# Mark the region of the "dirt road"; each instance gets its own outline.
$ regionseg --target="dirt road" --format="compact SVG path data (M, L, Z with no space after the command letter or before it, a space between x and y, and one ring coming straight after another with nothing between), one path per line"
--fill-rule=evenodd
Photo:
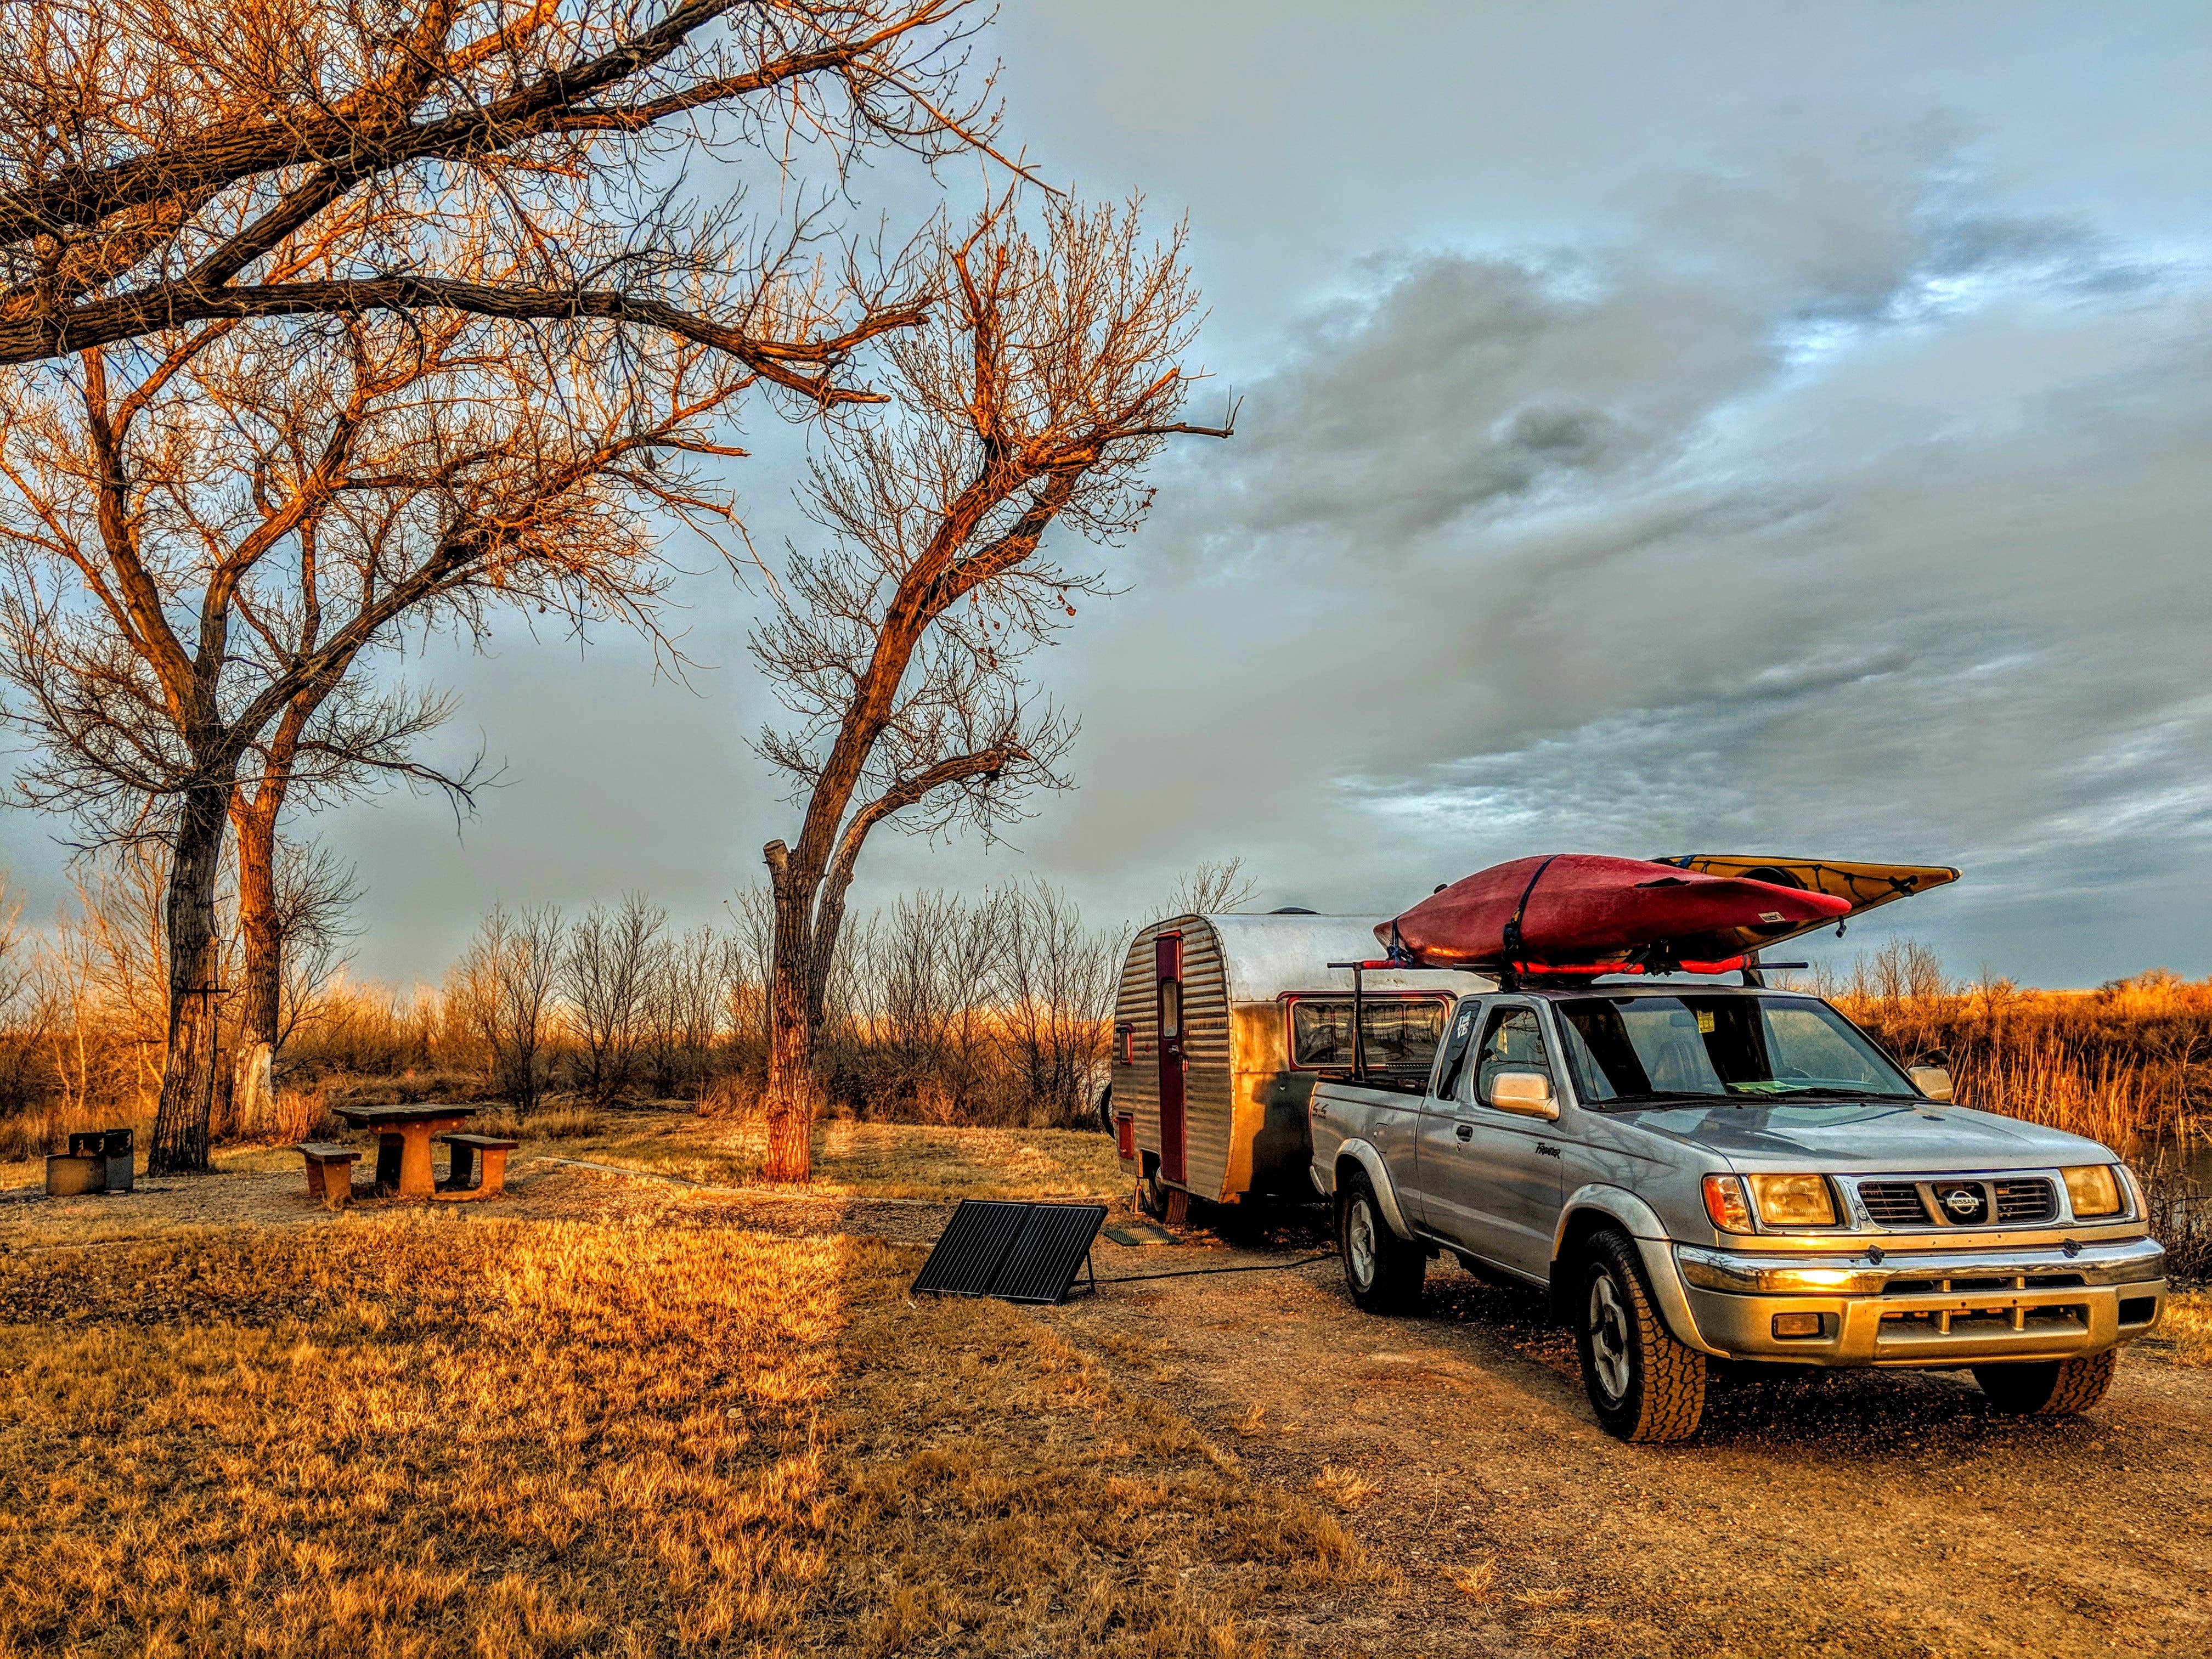
M1288 1272L1133 1283L1043 1314L1115 1366L1122 1380L1188 1413L1264 1479L1333 1495L1360 1541L1404 1574L1403 1589L1279 1613L1271 1633L1322 1654L1946 1655L2212 1654L2212 1374L2130 1355L2106 1404L2081 1420L1993 1418L1966 1375L1819 1374L1722 1389L1698 1441L1686 1447L1628 1448L1597 1430L1578 1380L1570 1338L1545 1320L1540 1302L1433 1263L1422 1316L1381 1320L1353 1308L1333 1261ZM1267 1259L1251 1252L1101 1248L1102 1277Z

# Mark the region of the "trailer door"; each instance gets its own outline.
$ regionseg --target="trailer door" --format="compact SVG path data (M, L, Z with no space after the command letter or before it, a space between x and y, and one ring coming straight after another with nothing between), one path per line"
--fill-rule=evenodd
M1155 940L1159 1079L1158 1087L1161 1178L1179 1186L1185 1182L1185 1074L1182 1005L1182 941L1180 933L1159 935Z

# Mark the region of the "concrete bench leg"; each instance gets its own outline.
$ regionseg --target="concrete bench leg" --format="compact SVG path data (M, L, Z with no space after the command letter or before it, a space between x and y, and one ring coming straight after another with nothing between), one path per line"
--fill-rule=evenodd
M483 1157L481 1178L476 1182L476 1190L480 1196L498 1194L503 1191L504 1171L508 1155L507 1148L486 1149Z
M310 1196L332 1210L342 1210L349 1201L352 1195L350 1164L315 1160L307 1164L307 1176Z
M444 1184L446 1191L471 1191L479 1184L477 1149L465 1144L448 1142L449 1176Z

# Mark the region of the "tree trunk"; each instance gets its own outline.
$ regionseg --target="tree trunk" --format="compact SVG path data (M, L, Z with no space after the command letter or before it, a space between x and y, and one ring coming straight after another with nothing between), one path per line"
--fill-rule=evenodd
M811 1130L818 1106L819 1090L813 1073L814 1021L811 1016L812 948L811 904L814 885L790 866L783 844L776 842L767 848L775 905L775 939L768 991L769 1036L766 1098L769 1143L762 1178L772 1182L805 1182L811 1178Z
M210 1118L216 1095L219 948L215 902L227 818L228 787L209 786L185 792L174 837L166 913L168 963L168 1039L149 1172L156 1175L197 1172L207 1170Z
M236 813L239 924L243 951L238 1054L234 1072L234 1106L238 1132L250 1138L274 1133L273 1061L281 1033L282 941L275 886L275 812L249 808ZM264 781L261 793L266 795L270 786Z

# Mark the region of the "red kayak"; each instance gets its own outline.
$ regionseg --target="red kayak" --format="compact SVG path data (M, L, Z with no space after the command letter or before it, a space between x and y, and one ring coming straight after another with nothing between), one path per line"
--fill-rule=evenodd
M1456 968L1509 964L1583 966L1619 963L1656 948L1686 966L1717 969L1740 963L1743 945L1739 928L1781 934L1842 916L1852 908L1849 899L1742 878L1712 876L1644 860L1588 854L1523 858L1478 872L1444 888L1375 931L1384 946L1398 945L1422 966Z

